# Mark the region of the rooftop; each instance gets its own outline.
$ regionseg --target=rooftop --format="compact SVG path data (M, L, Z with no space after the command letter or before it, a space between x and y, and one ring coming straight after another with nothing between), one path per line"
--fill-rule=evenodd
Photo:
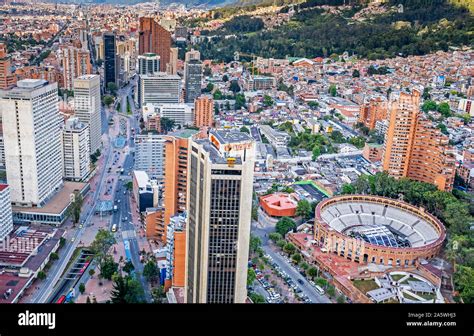
M87 183L66 181L61 189L42 207L25 207L13 206L12 208L13 212L24 213L30 213L53 214L60 214L69 206L70 202L70 195L77 191L83 192L87 185Z
M221 143L236 143L246 141L252 141L252 140L251 136L247 133L238 131L230 130L211 130L210 133L216 137Z

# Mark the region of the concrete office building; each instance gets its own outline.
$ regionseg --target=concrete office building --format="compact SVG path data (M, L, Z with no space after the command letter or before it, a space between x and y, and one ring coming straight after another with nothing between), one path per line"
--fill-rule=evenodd
M139 213L140 212L145 212L147 208L152 208L157 206L158 198L158 187L155 181L150 179L146 172L142 171L135 170L132 174L132 185L133 197L135 198Z
M62 136L63 156L63 175L65 179L76 181L80 181L87 177L90 170L90 160L89 137L89 126L79 120L76 116L75 118L69 118L66 122L64 127Z
M202 70L202 63L197 59L192 59L185 63L185 97L184 99L186 103L193 103L201 94Z
M167 72L168 73L174 75L178 74L177 73L177 69L178 53L178 48L171 48L170 51L170 61L168 65Z
M179 103L180 95L180 77L176 75L171 75L161 72L154 75L140 75L139 88L140 93L138 97L138 103L142 106L149 103L156 104L175 104Z
M247 296L247 273L249 248L254 162L254 142L247 133L232 131L211 131L208 139L191 140L189 154L188 192L187 197L188 220L186 233L187 239L186 277L185 284L185 303L244 303Z
M10 187L6 184L0 184L0 241L3 241L7 235L13 231L13 222L11 201L10 192Z
M144 135L136 135L135 142L136 147L135 152L135 169L137 170L146 172L151 179L156 179L159 183L163 182L164 173L163 169L164 164L163 160L164 154L164 140L162 136L149 133Z
M147 54L139 55L138 58L138 74L141 75L155 74L159 73L160 62L160 58L161 57L156 54L152 53L145 53Z
M5 150L5 160L8 182L11 188L11 197L13 204L21 206L41 206L53 195L59 190L63 183L62 179L63 171L61 140L61 119L58 108L58 88L57 83L49 84L46 80L26 79L18 82L16 87L9 90L0 90L0 108L3 119L3 130Z
M75 79L74 84L74 115L83 123L89 126L89 149L91 154L94 153L101 148L102 142L101 135L102 137L101 101L100 86L100 75L84 75L86 76L81 76Z

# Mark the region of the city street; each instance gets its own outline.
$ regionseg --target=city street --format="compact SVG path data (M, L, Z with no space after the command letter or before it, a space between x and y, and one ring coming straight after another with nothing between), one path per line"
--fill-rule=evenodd
M307 297L314 303L330 303L331 301L324 295L319 294L314 287L310 284L308 280L295 269L292 264L285 260L285 258L278 253L276 249L269 245L268 235L274 231L274 227L269 225L263 226L256 222L252 222L252 226L251 230L252 234L260 238L262 242L262 247L265 253L271 256L273 260L280 268L284 272L297 284L297 279L301 279L304 284L298 284L298 286Z

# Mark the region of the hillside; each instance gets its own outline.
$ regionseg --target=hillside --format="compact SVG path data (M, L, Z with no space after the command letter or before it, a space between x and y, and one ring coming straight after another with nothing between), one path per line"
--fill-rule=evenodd
M287 56L306 57L328 56L334 53L340 54L346 51L372 59L377 59L397 56L420 55L440 50L447 50L451 46L473 45L474 18L466 8L454 6L445 0L391 0L380 9L380 6L368 9L365 5L353 6L341 8L334 7L329 11L318 6L322 4L337 4L344 0L309 0L298 6L299 10L293 15L288 23L272 29L261 29L244 34L236 29L232 30L232 20L243 20L237 17L228 22L224 33L235 37L225 38L221 32L208 32L207 35L216 35L212 40L201 43L199 48L204 57L212 59L231 60L235 51L254 54L265 57L283 58ZM396 7L391 7L402 3L405 7L402 13L398 12ZM374 11L380 11L382 13L370 14ZM366 11L365 15L360 15L361 11ZM282 12L288 11L287 7Z

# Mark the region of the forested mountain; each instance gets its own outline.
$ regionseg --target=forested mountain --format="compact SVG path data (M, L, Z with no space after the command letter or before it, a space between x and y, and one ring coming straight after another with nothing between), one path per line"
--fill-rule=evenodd
M254 54L266 57L282 58L286 56L307 57L328 56L334 53L348 52L372 59L411 55L420 55L439 50L448 50L449 46L473 45L474 37L474 18L466 8L453 6L446 0L390 0L386 7L403 4L404 8L403 12L399 12L393 8L382 14L375 14L367 19L361 20L354 19L354 16L364 5L353 6L352 9L329 13L317 6L323 4L337 4L344 0L309 0L299 6L299 10L288 23L271 30L265 30L250 17L235 17L227 23L223 30L208 33L209 35L218 34L211 40L198 45L203 57L211 59L231 60L235 51ZM238 29L245 24L246 19L249 27L243 32ZM238 35L235 37L225 38L222 33Z

